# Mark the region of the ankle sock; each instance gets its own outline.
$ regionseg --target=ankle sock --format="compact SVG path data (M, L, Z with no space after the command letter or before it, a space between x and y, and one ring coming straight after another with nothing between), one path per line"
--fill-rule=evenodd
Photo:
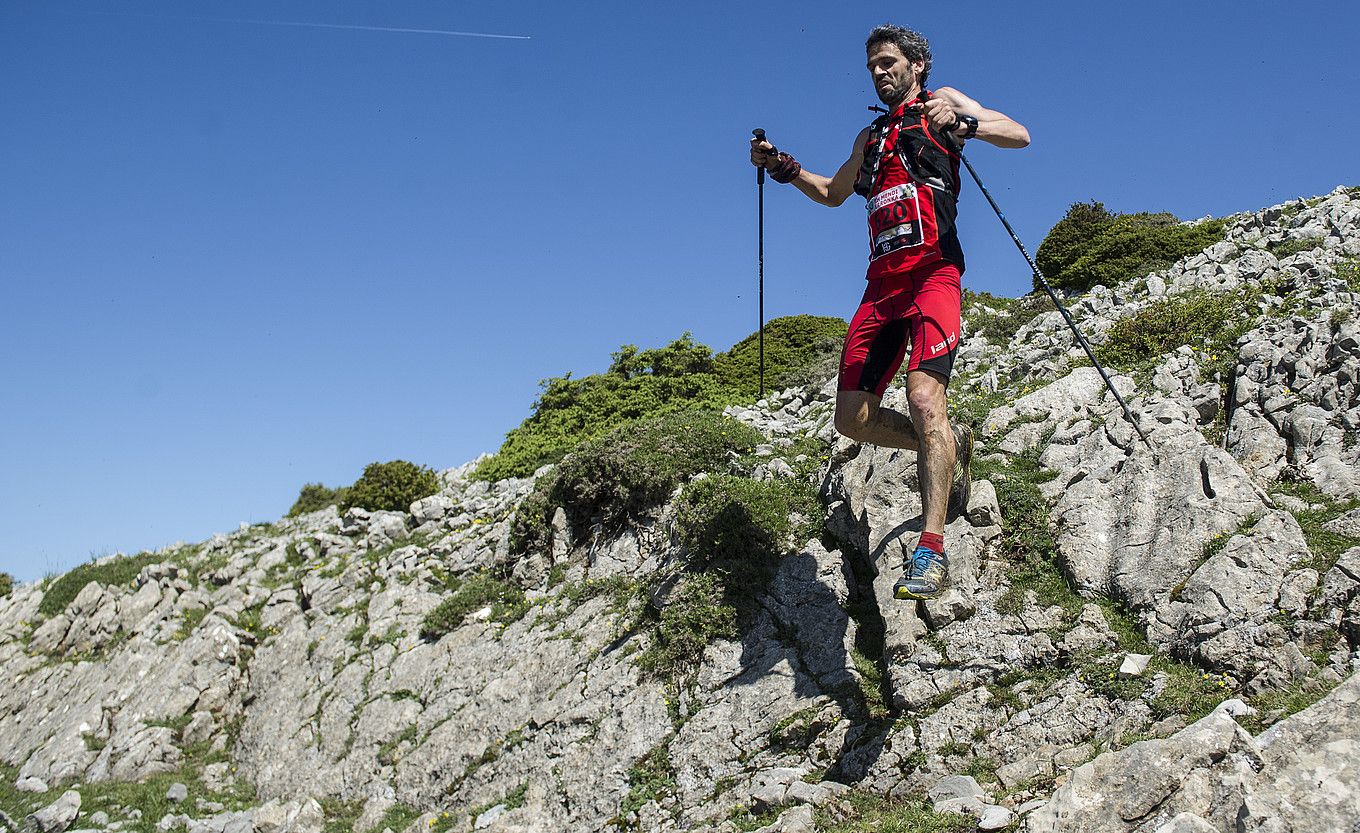
M944 540L942 534L923 532L920 537L919 545L938 553L944 553Z

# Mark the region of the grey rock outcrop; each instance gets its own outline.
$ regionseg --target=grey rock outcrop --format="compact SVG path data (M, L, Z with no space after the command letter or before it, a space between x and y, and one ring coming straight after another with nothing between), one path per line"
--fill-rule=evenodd
M960 349L951 396L975 409L980 435L971 503L945 530L953 587L936 601L901 603L890 591L922 527L915 454L839 439L833 426L835 380L782 391L727 413L763 434L755 455L731 461L732 471L765 485L805 479L820 490L828 534L792 542L742 594L739 627L702 646L701 659L677 678L650 673L641 665L695 573L677 529L677 494L618 529L577 527L559 507L543 550L518 555L509 542L513 514L541 476L474 482L471 464L440 473L441 491L398 513L327 509L143 555L136 579L85 583L54 613L46 585L19 585L0 607L0 754L24 816L46 813L54 831L76 823L117 831L139 821L195 833L313 833L341 820L356 832L573 830L732 833L737 830L806 831L856 812L850 789L891 797L926 796L938 811L970 814L981 829L1080 830L1152 833L1344 829L1355 820L1360 628L1360 523L1356 509L1360 406L1360 298L1343 275L1360 253L1360 198L1345 189L1229 219L1223 242L1149 275L1068 298L1073 314L1098 346L1118 320L1188 292L1233 292L1255 303L1256 319L1225 358L1188 344L1114 381L1153 442L1145 447L1055 311L1033 316L1002 344L969 338ZM155 776L178 779L173 812L158 819L124 806L82 822L77 797ZM479 599L462 619L431 631L426 620L465 584L500 581L514 599ZM892 388L885 404L905 411L904 392Z

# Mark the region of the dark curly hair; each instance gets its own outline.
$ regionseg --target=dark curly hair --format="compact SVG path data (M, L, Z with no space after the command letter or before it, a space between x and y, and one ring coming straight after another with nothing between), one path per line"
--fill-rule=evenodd
M932 55L928 40L918 32L891 24L885 24L876 27L872 30L866 42L866 53L872 51L879 43L890 43L896 46L910 62L923 61L924 67L919 78L920 85L924 88L932 65Z

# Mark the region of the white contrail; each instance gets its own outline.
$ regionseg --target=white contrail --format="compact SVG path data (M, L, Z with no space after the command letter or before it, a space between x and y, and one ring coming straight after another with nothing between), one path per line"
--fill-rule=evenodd
M502 39L531 39L531 36L523 35L415 28L370 26L309 22L205 17L166 17L141 13L89 11L86 14L127 17L139 17L153 19L281 26L406 33L415 33L451 36Z
M418 33L454 36L507 39L530 39L531 36L446 30L352 25L305 22L243 19L191 18L200 20L229 23L242 23L266 25L303 27L406 33Z

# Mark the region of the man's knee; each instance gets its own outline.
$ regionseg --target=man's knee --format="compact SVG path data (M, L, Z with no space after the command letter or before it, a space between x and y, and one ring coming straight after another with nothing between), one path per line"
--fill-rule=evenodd
M942 381L930 374L924 374L912 381L908 388L908 403L913 416L923 434L943 434L948 429L946 388Z
M861 396L842 394L838 399L834 419L834 424L837 432L853 440L861 441L868 435L874 416L875 409L872 402Z

